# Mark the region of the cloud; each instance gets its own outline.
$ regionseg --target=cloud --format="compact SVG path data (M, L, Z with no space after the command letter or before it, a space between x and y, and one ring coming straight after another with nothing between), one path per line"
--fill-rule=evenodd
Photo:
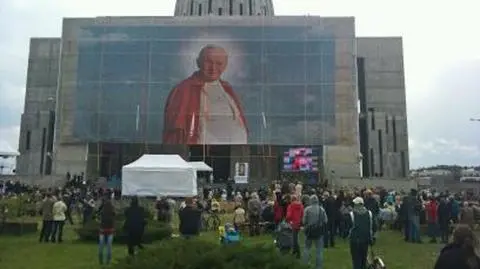
M423 166L442 164L477 165L479 164L480 156L480 147L475 144L463 144L459 141L454 139L436 138L437 139L420 141L412 139L409 140L411 167L416 168Z
M18 139L20 131L20 127L18 126L13 126L11 127L0 127L0 141L4 141L11 147L15 149L18 149L18 145L19 139Z

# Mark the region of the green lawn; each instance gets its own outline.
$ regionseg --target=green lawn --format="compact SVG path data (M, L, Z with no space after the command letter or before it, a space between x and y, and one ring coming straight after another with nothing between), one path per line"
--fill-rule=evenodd
M24 236L20 237L12 237L4 236L0 237L0 269L50 269L54 268L71 269L83 268L81 269L99 268L97 261L97 250L96 245L80 243L76 241L76 237L71 226L67 226L66 229L65 241L61 244L45 243L39 244L37 235ZM375 249L376 253L383 257L388 269L430 269L432 268L441 245L427 244L408 244L404 242L398 232L383 232L379 236ZM351 269L351 264L349 250L345 242L340 240L338 246L333 249L327 249L324 254L325 260L325 269ZM254 239L247 237L243 240L245 244L258 242L273 243L272 237L267 236L263 236ZM126 256L126 247L122 246L114 246L114 258L120 258ZM208 240L217 240L214 233L201 235Z

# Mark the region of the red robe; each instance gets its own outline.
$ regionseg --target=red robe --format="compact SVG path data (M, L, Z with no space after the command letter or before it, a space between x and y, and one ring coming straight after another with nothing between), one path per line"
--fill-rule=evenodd
M205 82L200 77L197 71L188 78L178 84L170 93L167 99L164 112L163 144L199 144L200 132L200 113L202 92ZM243 126L247 126L243 110L238 97L234 92L232 86L226 81L220 80L220 83L225 91L237 106Z

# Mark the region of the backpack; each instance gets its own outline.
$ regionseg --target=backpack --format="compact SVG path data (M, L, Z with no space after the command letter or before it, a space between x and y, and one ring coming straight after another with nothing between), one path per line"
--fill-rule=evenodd
M293 231L291 227L288 223L283 220L279 225L278 227L277 234L275 242L276 246L280 249L288 249L292 248L293 244Z
M304 229L305 234L306 238L311 239L317 239L324 235L326 231L325 218L325 211L320 205L319 207L318 220L314 223L306 225Z
M374 236L373 235L373 215L371 211L369 210L368 209L369 218L370 222L369 223L370 237ZM353 230L355 226L355 220L354 213L352 210L350 213L350 217L352 222L352 226L350 231L350 235L351 235Z

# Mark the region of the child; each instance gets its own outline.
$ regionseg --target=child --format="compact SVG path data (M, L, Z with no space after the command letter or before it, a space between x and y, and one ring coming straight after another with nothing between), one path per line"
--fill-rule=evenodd
M240 206L237 205L235 208L233 221L235 230L239 231L244 225L246 221L245 214L246 213L244 209Z
M284 220L282 220L279 224L276 231L276 240L274 241L277 247L280 251L282 254L286 254L290 252L293 246L293 231L291 226Z
M227 245L235 244L239 242L240 242L240 235L238 231L234 229L232 225L227 223L224 227L221 227L224 229L220 229L220 231L222 230L225 232L220 236L220 240L222 244Z

